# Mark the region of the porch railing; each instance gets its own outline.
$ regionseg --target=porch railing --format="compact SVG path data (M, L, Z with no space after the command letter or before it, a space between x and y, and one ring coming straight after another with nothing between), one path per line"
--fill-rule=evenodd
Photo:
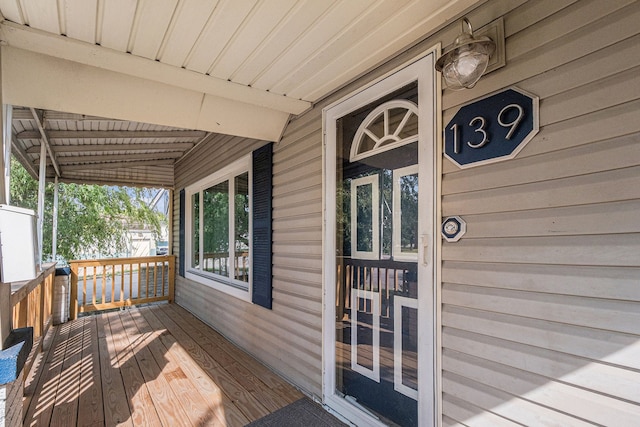
M160 301L173 301L174 295L175 269L175 255L159 256L70 261L71 277L70 289L71 293L69 314L71 319L75 319L79 313L116 308Z
M33 279L28 281L12 283L11 305L12 309L12 327L15 329L25 327L33 327L33 345L31 354L28 358L24 368L25 373L30 372L36 354L40 351L43 339L52 324L52 318L53 287L55 272L55 263L49 263L44 265L41 272Z

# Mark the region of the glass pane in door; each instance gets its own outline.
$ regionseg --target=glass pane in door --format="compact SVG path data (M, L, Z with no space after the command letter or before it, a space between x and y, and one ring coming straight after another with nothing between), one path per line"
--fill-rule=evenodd
M337 210L336 257L337 272L336 291L336 393L348 402L389 425L414 426L418 423L417 362L417 318L419 285L417 264L418 206L418 167L417 116L410 106L417 104L417 84L412 84L338 120L336 195ZM368 123L368 128L358 143L357 139L362 123ZM377 115L367 122L372 113ZM392 107L384 109L387 102Z

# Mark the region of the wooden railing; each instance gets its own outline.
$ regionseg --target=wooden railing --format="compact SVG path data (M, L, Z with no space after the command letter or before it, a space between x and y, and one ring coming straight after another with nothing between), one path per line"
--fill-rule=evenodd
M71 319L75 319L79 313L117 308L121 307L160 301L173 301L174 295L175 269L175 255L131 258L118 258L91 260L78 260L69 262L71 269L71 294L69 315Z
M44 264L41 272L33 279L28 281L12 283L11 305L13 314L12 327L15 329L29 326L33 328L33 346L24 368L25 373L29 372L34 362L35 357L41 349L43 339L52 324L52 315L53 287L55 272L55 263Z

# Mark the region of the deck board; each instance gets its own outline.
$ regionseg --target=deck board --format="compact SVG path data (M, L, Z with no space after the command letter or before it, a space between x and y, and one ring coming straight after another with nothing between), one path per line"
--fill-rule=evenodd
M56 328L52 344L47 353L41 374L33 379L36 387L31 397L29 407L23 411L26 415L24 425L29 426L48 425L50 424L63 366L70 328L70 324L66 324ZM25 388L30 388L30 385Z
M223 407L226 421L230 425L246 425L250 420L240 408L234 402L235 398L241 399L249 394L247 393L243 394L234 381L227 382L230 378L224 375L224 370L216 360L208 355L204 349L194 339L189 336L170 319L166 315L163 310L157 310L154 314L161 320L168 330L176 339L179 345L185 349L190 357L198 363L220 388L221 392L219 396L220 403ZM252 408L256 406L254 402L250 402Z
M77 369L81 366L82 340L85 320L81 318L81 321L70 324L70 329L64 356L64 360L62 365L62 369L51 420L49 425L53 427L62 427L77 424L77 418L81 369Z
M102 390L100 382L100 365L99 348L96 317L85 317L84 330L82 340L82 361L80 379L80 395L78 403L78 412L77 425L98 425L104 421L104 410L103 405Z
M111 330L108 320L104 315L96 316L100 366L100 377L103 401L105 425L116 426L132 426L131 413L127 399L121 375L117 363L117 359L111 336Z
M117 363L119 369L124 383L126 395L130 404L131 418L134 425L157 426L162 426L141 371L130 346L120 319L120 313L113 312L106 315L110 325Z
M271 413L302 397L299 391L182 308L173 303L84 317L53 328L51 346L43 357L44 363L39 375L32 375L26 388L34 393L25 401L25 426L44 425L86 426L90 425L207 426L242 426Z
M195 384L197 392L201 395L206 402L210 402L210 406L205 409L205 415L200 417L204 421L220 426L229 425L242 425L242 421L233 423L234 418L229 414L225 413L222 401L222 388L210 380L206 372L188 353L175 339L172 334L162 334L159 338L168 350L167 357L174 360L181 368L184 374ZM153 312L149 310L140 311L152 327L156 330L163 330L163 325L157 318Z
M171 352L171 348L167 348L158 338L162 332L153 330L149 324L137 310L127 312L138 329L139 333L145 335L145 342L152 356L159 367L163 366L162 373L175 397L175 402L180 406L181 410L186 416L185 420L189 421L189 425L216 425L212 422L203 422L207 417L207 403L200 393L193 392L196 386L185 374L173 355L167 354Z

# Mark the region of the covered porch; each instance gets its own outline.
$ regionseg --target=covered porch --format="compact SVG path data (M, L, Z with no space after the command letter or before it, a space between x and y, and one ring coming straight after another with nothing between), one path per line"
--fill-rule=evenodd
M176 304L164 304L82 317L51 329L44 341L42 354L38 357L25 383L24 426L116 425L185 426L215 425L243 426L262 418L304 397L299 391L273 372Z

